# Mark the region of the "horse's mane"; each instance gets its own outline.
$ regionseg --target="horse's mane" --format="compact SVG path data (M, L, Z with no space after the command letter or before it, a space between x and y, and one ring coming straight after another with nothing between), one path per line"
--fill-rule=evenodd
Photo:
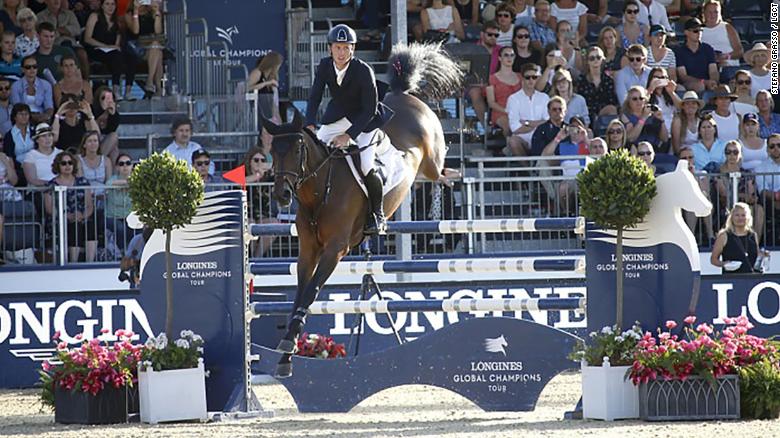
M402 44L395 45L388 60L388 70L390 74L390 87L392 91L409 93L428 100L439 100L450 96L456 91L460 89L464 73L456 61L451 58L447 52L442 49L441 43L431 43L425 44L413 43L408 45Z

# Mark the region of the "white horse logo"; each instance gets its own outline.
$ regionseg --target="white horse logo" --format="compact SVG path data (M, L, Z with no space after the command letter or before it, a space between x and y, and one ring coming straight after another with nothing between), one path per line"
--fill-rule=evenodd
M232 35L239 34L238 27L234 25L226 29L224 29L219 27L215 27L218 36L222 38L232 45L233 44Z
M686 161L680 160L674 172L664 174L656 177L657 191L657 196L653 199L650 210L645 219L634 228L625 230L623 244L629 247L650 247L664 243L672 243L679 246L686 254L693 272L700 272L700 262L697 244L695 238L682 217L681 208L690 211L699 217L704 217L710 214L713 206L701 191L693 175L688 170ZM615 237L604 237L593 239L615 244ZM605 234L611 236L617 235L614 230L599 230Z
M491 353L501 353L506 356L505 346L506 348L508 344L503 335L496 338L486 338L484 342L485 350Z

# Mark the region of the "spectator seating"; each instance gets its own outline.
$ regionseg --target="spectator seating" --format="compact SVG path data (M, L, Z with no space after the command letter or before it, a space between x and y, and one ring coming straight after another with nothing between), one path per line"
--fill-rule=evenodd
M5 221L4 226L3 244L2 248L6 251L17 251L32 248L36 248L43 240L42 225L37 221L34 207L31 201L14 201L16 202L3 201L0 210L3 215Z

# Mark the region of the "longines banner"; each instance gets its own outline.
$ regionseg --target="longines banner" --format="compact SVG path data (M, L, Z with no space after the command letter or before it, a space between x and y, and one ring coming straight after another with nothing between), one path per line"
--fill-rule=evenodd
M228 62L232 65L244 64L249 71L254 67L257 59L269 50L275 51L286 57L285 47L286 29L285 0L216 0L188 2L188 13L191 18L203 17L207 20L209 39L224 41L227 47ZM286 69L283 65L280 71L281 79L280 87L282 91L287 89ZM196 57L202 57L206 53L192 53Z
M31 386L35 383L42 359L51 358L55 348L51 341L54 332L59 330L63 341L78 344L77 334L89 338L99 335L101 328L131 330L138 334L138 340L143 341L151 334L164 330L164 288L155 293L142 295L139 291L122 291L84 294L78 293L0 294L0 388ZM780 275L748 275L744 276L710 276L702 278L701 293L696 313L700 321L708 321L718 325L726 317L747 315L756 326L752 333L762 336L780 335ZM394 284L383 285L383 293L386 299L415 298L456 298L479 297L491 298L558 297L578 297L585 293L584 281L557 281L553 283L519 281L484 284L447 283L410 285ZM409 340L464 318L483 316L484 312L472 314L436 312L413 312L395 314L395 328ZM363 322L364 335L359 346L362 352L377 351L394 344L395 338L386 314L368 315ZM519 316L578 334L584 333L585 318L572 312L549 312L537 311L523 314L508 312L503 316ZM337 315L311 317L306 330L335 336L340 342L347 342L353 326L353 316ZM262 318L253 324L253 342L269 345L276 334L274 324L265 324L273 320ZM355 288L325 286L320 298L339 301L356 298ZM185 284L200 283L199 279L181 273L177 290ZM588 307L601 306L599 302L589 300ZM180 272L196 273L188 268ZM207 271L219 275L219 269ZM104 335L104 339L111 340L110 335Z

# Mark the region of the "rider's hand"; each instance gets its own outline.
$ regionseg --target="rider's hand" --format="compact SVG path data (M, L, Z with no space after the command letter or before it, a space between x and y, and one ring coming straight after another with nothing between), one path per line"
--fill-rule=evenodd
M343 134L340 134L334 137L331 141L332 145L337 148L344 149L348 147L351 141L351 137L347 133Z

